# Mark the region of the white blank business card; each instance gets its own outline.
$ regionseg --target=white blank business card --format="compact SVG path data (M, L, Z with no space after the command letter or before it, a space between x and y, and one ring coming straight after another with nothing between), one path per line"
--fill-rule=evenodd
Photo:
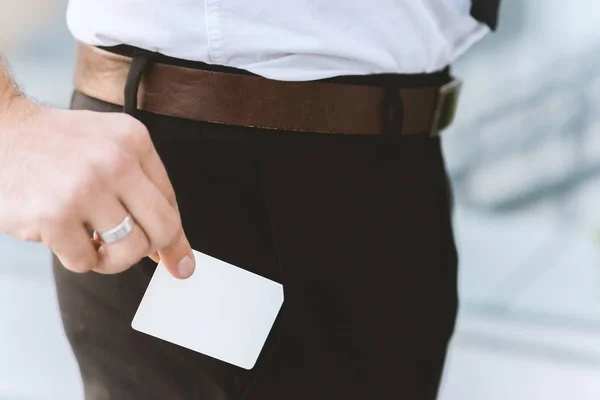
M131 326L136 330L246 369L253 369L283 303L283 285L194 250L196 266L193 276L186 280L179 280L171 276L163 265L159 264L143 298Z

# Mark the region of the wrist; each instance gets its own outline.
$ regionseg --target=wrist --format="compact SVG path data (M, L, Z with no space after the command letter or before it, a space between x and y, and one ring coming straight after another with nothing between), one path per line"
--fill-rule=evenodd
M17 90L12 82L8 77L4 77L0 76L0 116L3 116L7 109L9 109L12 103L21 96L21 93Z
M6 128L8 126L13 126L24 120L38 109L38 105L31 101L19 91L16 88L4 90L0 95L0 129Z
M26 97L12 78L5 60L0 53L0 126L8 123L13 120L18 120L29 112L28 110L32 110L34 104L28 99Z

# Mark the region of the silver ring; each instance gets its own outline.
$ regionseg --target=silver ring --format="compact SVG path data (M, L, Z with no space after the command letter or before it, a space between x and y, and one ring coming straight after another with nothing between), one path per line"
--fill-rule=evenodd
M127 236L133 229L133 225L131 217L128 214L122 222L113 228L103 232L97 232L103 242L107 244L112 244L117 242L121 240Z

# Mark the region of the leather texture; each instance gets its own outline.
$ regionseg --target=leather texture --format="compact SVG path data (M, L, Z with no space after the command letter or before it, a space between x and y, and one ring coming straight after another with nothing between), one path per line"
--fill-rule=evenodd
M222 124L292 131L337 134L381 135L390 129L387 121L389 107L385 88L378 86L343 84L327 82L292 82L271 80L258 76L216 72L158 63L151 64L142 77L137 96L137 107L141 110L168 116ZM124 102L124 88L132 60L128 57L79 43L75 73L75 89L86 95L110 103L123 106ZM459 86L452 86L449 91L439 87L415 88L397 88L401 96L402 118L397 134L405 135L438 133L452 123Z

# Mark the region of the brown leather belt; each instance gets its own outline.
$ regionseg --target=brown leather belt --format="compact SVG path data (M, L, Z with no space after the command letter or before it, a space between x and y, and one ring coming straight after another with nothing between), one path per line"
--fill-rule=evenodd
M376 86L355 85L326 82L292 82L271 80L257 76L217 72L188 68L160 63L153 63L150 69L144 73L138 92L138 109L163 115L224 124L304 132L379 135L386 131L386 118L389 105L386 99L386 89ZM117 105L124 105L124 88L132 59L99 48L79 44L75 75L75 88L84 94ZM441 87L399 89L403 107L400 134L425 134L436 135L453 121L460 86L460 82L453 81Z

